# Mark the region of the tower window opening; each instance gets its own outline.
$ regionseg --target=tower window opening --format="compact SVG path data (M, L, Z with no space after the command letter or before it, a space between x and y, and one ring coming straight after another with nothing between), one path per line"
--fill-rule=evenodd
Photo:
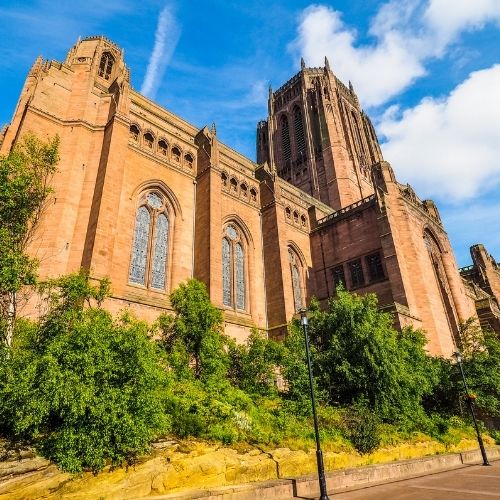
M98 75L103 78L109 80L111 75L112 69L115 61L113 56L108 52L104 52L101 57L98 71Z
M299 107L295 107L294 112L294 123L296 143L297 158L300 162L304 159L306 152L306 145L303 125L302 114Z
M291 148L288 119L286 115L282 115L281 124L281 137L282 147L283 161L286 163L290 162L291 156Z

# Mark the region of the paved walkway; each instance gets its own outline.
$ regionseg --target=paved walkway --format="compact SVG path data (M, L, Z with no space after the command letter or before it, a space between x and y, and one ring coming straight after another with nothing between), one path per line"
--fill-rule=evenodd
M431 500L451 499L456 500L484 500L494 498L500 498L500 461L494 461L490 467L478 465L470 465L459 469L428 475L413 479L404 480L392 483L369 487L346 493L339 493L330 495L331 500L352 500L356 499L371 500L390 500L394 499Z

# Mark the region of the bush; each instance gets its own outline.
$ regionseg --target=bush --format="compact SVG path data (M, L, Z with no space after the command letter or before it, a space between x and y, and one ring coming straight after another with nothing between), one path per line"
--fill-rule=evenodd
M7 434L15 438L25 438L35 443L40 451L66 471L77 472L87 467L96 473L109 462L115 464L133 460L136 455L146 451L150 442L169 428L169 420L164 410L165 389L169 384L163 362L155 344L149 341L147 324L128 318L115 322L107 312L97 307L83 307L84 303L99 297L99 289L91 287L85 274L69 276L51 284L51 312L38 324L24 324L17 332L15 343L1 371L0 380L0 425Z
M347 437L358 451L363 454L367 454L377 449L381 442L381 438L378 427L380 422L376 415L367 407L365 402L360 402L345 411L344 417L345 421Z

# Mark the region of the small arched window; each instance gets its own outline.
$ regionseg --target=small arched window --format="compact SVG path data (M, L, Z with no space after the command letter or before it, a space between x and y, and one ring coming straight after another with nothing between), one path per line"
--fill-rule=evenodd
M241 231L233 224L228 224L225 228L222 240L222 277L223 299L223 305L240 310L246 310L246 259L244 243Z
M291 209L288 207L286 207L285 211L286 217L287 219L291 219Z
M175 162L180 163L181 152L180 151L178 147L173 147L171 153L172 151L172 158Z
M304 304L303 302L302 283L302 266L299 258L296 252L290 247L288 249L288 256L290 268L292 284L294 299L294 303L295 311L298 311L303 308Z
M112 69L115 61L113 56L108 52L104 52L101 57L98 71L98 75L103 78L109 80L111 75Z
M161 155L166 156L167 156L168 152L168 146L165 140L160 140L158 143L158 150Z
M131 259L129 273L129 282L157 290L166 290L168 248L170 225L169 216L164 196L154 190L143 195L139 208L137 209Z
M139 140L139 136L140 132L138 126L134 124L133 123L130 127L129 132L130 130L130 138L137 142Z
M299 217L297 212L295 210L293 213L293 218L295 223L298 223Z
M241 184L240 188L242 196L246 198L248 195L248 189L245 183Z
M306 217L303 215L301 215L300 221L301 219L301 224L304 228L306 225Z
M230 180L230 184L231 190L236 192L238 189L238 183L236 179L235 178L231 178Z
M152 150L154 146L154 138L152 134L148 132L144 135L143 140L144 138L144 144L147 148Z
M227 187L228 176L227 175L225 172L222 172L221 177L222 185L223 187Z
M250 196L252 201L255 202L257 201L257 191L253 188L251 188L250 191Z
M188 167L191 168L193 167L193 162L194 160L192 155L188 153L184 157L185 162Z

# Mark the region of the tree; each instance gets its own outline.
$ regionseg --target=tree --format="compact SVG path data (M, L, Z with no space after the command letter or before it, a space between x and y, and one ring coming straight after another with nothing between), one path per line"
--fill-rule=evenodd
M38 261L27 255L26 250L32 240L51 191L50 181L56 169L59 141L57 137L46 142L39 140L32 134L26 134L7 156L0 157L0 315L2 319L4 342L7 346L11 345L17 311L18 295L23 287L36 284Z
M282 364L283 360L284 347L282 343L267 338L266 333L255 329L244 344L233 345L230 351L231 364L229 371L229 377L233 384L249 394L268 397L277 396L278 391L276 382L279 368Z
M424 348L426 342L424 333L407 328L400 333L394 329L392 316L379 310L375 294L361 296L337 288L337 299L330 300L328 311L322 311L317 307L313 307L309 323L309 331L312 347L313 368L320 395L323 391L329 404L343 406L363 401L383 418L392 420L424 413L421 404L424 395L432 391L434 380L431 361ZM293 371L288 370L289 376L294 377Z
M225 347L230 341L222 332L222 313L210 301L205 285L196 279L191 279L181 284L170 296L171 304L175 312L175 316L162 315L158 322L162 339L162 343L166 349L171 363L177 370L186 372L192 365L195 379L210 380L216 381L224 378L228 369L229 359Z
M48 314L38 323L16 322L16 333L9 357L0 369L0 428L8 437L29 439L47 457L53 460L66 471L77 472L87 467L97 473L109 462L115 464L133 460L136 455L145 451L152 440L169 429L169 419L165 412L165 399L169 382L165 363L155 343L148 338L148 325L128 317L114 321L110 314L99 307L98 303L106 294L107 282L96 287L91 285L85 272L61 278L50 283L50 308Z

